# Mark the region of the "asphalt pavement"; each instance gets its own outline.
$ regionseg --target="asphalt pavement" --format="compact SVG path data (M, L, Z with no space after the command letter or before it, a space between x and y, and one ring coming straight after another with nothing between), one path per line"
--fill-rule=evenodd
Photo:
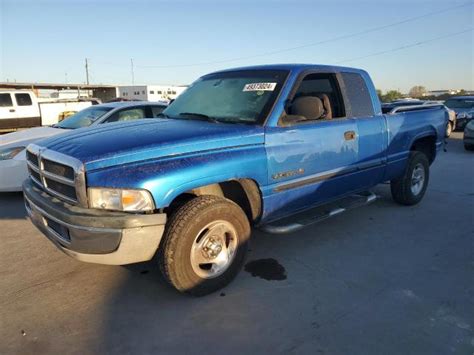
M346 213L292 234L270 235L254 230L247 266L231 284L222 291L198 299L177 293L161 281L155 261L123 267L88 264L75 261L60 252L26 220L21 194L0 194L0 354L240 354L441 354L474 354L474 153L463 150L461 133L454 133L446 153L441 153L432 167L430 184L424 200L418 206L406 207L397 205L390 199L389 185L380 185L374 190L381 197L375 203Z

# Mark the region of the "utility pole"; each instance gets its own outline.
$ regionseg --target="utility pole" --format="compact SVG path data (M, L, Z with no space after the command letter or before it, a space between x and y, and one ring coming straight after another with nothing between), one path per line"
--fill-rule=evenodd
M86 84L89 85L89 75L88 60L89 59L85 58L85 62L86 78Z
M134 85L134 66L133 59L130 59L131 63L131 71L132 81L132 85Z

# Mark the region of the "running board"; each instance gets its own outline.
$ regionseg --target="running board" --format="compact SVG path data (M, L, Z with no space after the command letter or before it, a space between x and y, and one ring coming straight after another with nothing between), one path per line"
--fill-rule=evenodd
M263 232L274 234L282 234L294 232L312 224L320 222L329 218L340 214L346 211L369 204L377 199L377 195L368 191L358 194L352 195L325 205L314 208L291 217L287 217L278 221L274 224L265 225L260 228ZM295 221L296 218L297 222L289 222L291 221Z

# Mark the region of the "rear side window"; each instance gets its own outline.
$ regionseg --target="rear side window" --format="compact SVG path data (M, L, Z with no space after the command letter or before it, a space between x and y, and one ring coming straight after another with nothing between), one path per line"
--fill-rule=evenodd
M13 106L11 95L12 94L6 93L2 94L0 94L0 107L8 107Z
M347 115L351 117L365 117L374 115L374 111L372 101L365 81L362 76L356 73L341 73L342 78L344 83L345 91L349 104Z
M32 102L31 97L29 94L25 93L21 93L19 94L15 94L15 96L18 106L28 106L32 105Z

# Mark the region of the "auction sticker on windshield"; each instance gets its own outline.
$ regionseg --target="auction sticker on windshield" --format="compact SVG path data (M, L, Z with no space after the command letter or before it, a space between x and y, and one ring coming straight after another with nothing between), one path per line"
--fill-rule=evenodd
M243 89L244 92L249 91L274 91L275 87L276 87L277 83L248 83L250 84L246 84Z

